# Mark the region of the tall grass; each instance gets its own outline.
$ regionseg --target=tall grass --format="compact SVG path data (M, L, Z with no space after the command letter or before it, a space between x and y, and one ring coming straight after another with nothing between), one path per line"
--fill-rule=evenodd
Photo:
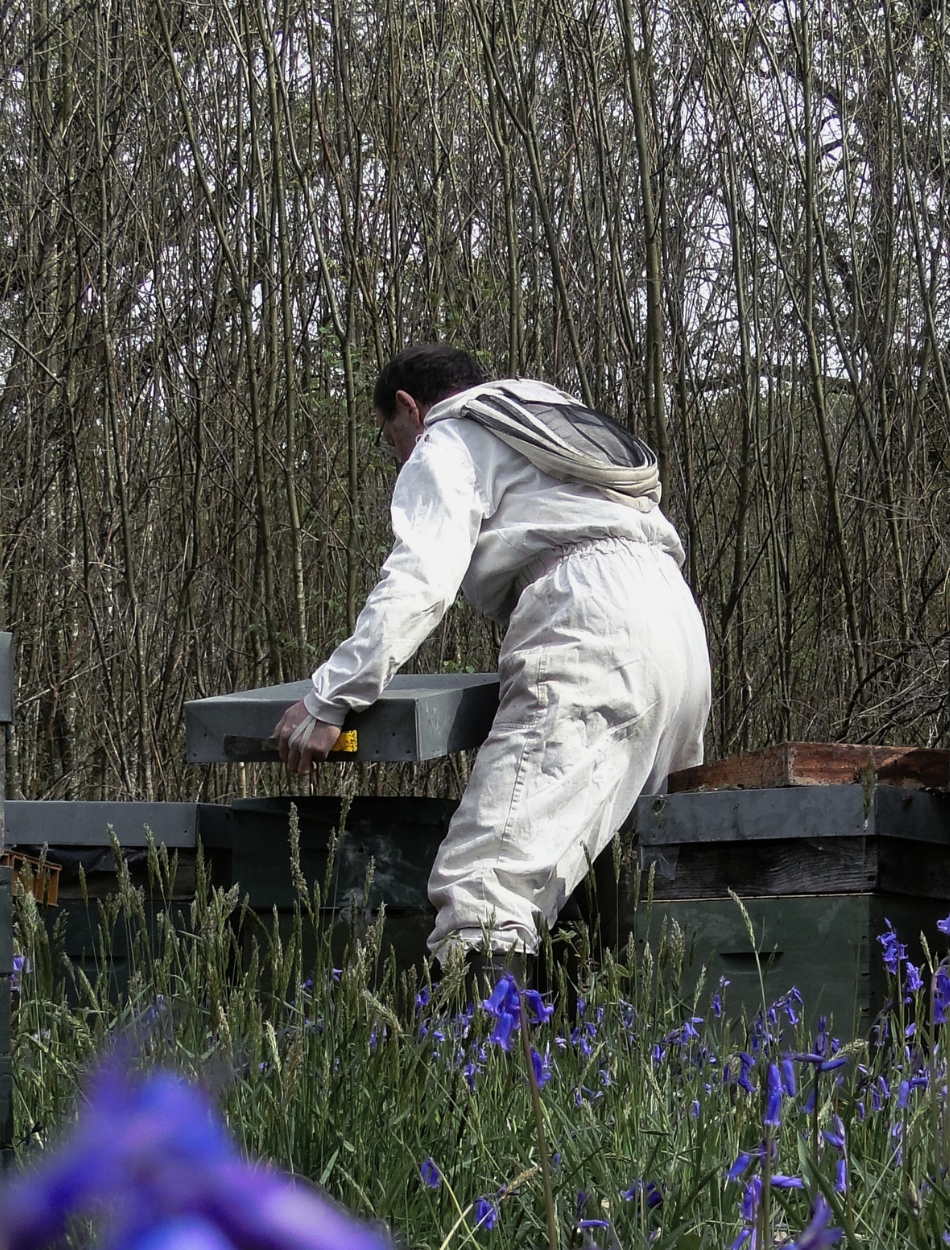
M118 885L115 897L98 903L96 975L87 975L63 956L63 932L45 923L29 890L17 893L16 942L22 956L14 1042L16 1121L21 1157L38 1158L74 1114L86 1074L104 1055L118 1051L134 1069L168 1065L201 1081L216 1096L245 1151L311 1179L353 1210L384 1220L402 1244L441 1250L475 1244L701 1248L826 1245L822 1232L803 1233L819 1200L849 1247L938 1247L950 1222L943 965L934 956L921 977L891 945L893 1004L869 1037L839 1049L830 1025L806 1037L795 991L750 1019L730 1009L728 984L701 986L689 1002L680 993L684 937L674 926L657 946L600 952L595 965L584 931L573 937L571 987L564 961L555 967L554 1009L523 1012L529 1046L467 993L463 968L399 971L386 951L384 915L366 933L349 932L341 957L322 903L322 888L304 881L294 853L298 897L289 934L275 916L262 920L242 905L238 890L213 890L199 855L195 900L185 909L172 904L176 859L150 848L151 894L163 903L150 923L143 890L132 887L117 845ZM119 932L129 945L129 981L121 988L111 972L111 946ZM542 1133L551 1161L552 1229L541 1164ZM540 1097L541 1134L532 1108L533 1087Z

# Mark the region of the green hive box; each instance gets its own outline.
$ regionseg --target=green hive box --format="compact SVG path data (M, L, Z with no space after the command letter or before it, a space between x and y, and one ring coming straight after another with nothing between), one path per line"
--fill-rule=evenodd
M832 785L682 793L641 799L636 807L640 868L653 873L654 901L649 918L642 903L634 908L631 890L621 898L619 928L656 947L664 917L684 931L687 953L685 988L690 992L704 963L708 970L704 1003L722 975L730 981L727 1003L753 1016L761 1005L757 958L765 972L765 997L770 1003L794 986L804 996L804 1018L813 1025L819 1015L833 1016L835 1032L842 1039L865 1033L888 996L878 936L890 920L914 963L923 959L919 936L923 931L932 951L944 952L946 944L935 923L950 911L950 794L889 786ZM753 943L730 889L743 899L754 929Z
M821 1014L833 1021L833 1033L843 1040L865 1035L887 1000L887 983L878 936L890 920L914 963L922 961L919 934L923 930L932 951L945 943L935 926L948 910L947 904L880 895L856 894L743 898L755 936L754 946L738 906L732 899L655 900L649 917L644 903L632 928L640 948L647 939L656 953L664 923L669 936L674 921L683 933L685 945L683 988L687 998L694 992L702 967L706 969L705 986L699 1001L699 1014L703 1015L721 977L729 982L725 1000L730 1017L743 1009L751 1019L763 1004L758 971L762 970L768 1006L794 986L804 1000L803 1018L812 1029Z

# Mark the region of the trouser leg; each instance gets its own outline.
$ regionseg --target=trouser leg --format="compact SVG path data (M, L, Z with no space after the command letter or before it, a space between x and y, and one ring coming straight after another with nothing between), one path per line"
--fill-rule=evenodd
M670 771L702 761L702 732L709 707L709 666L704 633L696 607L672 560L650 549L620 542L566 556L522 593L500 655L500 707L489 736L479 752L468 787L434 864L428 890L439 915L429 945L436 954L446 941L477 947L489 929L494 950L537 950L536 912L550 925L593 859L603 850L642 790L661 790Z

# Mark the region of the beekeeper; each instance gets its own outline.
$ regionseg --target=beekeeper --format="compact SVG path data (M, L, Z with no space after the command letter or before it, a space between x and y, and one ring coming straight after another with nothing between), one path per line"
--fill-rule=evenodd
M477 949L489 933L492 952L536 952L538 912L549 925L629 812L640 792L663 792L669 772L702 762L702 738L710 704L710 667L702 619L680 572L685 557L677 533L661 511L656 457L621 426L541 381L510 380L488 383L475 359L445 344L408 347L383 370L373 395L380 434L401 465L391 504L395 544L349 638L313 674L313 690L285 714L275 731L289 770L304 773L330 752L348 712L369 707L447 612L460 590L477 609L508 627L499 657L500 705L431 873L428 894L438 913L428 947L440 957L453 943Z

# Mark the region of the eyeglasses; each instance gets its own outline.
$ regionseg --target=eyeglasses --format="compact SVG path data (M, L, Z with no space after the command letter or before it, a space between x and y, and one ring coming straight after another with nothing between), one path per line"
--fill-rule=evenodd
M397 453L395 448L389 441L382 438L384 428L381 424L378 428L374 444L379 450L383 457L395 461L397 458Z

